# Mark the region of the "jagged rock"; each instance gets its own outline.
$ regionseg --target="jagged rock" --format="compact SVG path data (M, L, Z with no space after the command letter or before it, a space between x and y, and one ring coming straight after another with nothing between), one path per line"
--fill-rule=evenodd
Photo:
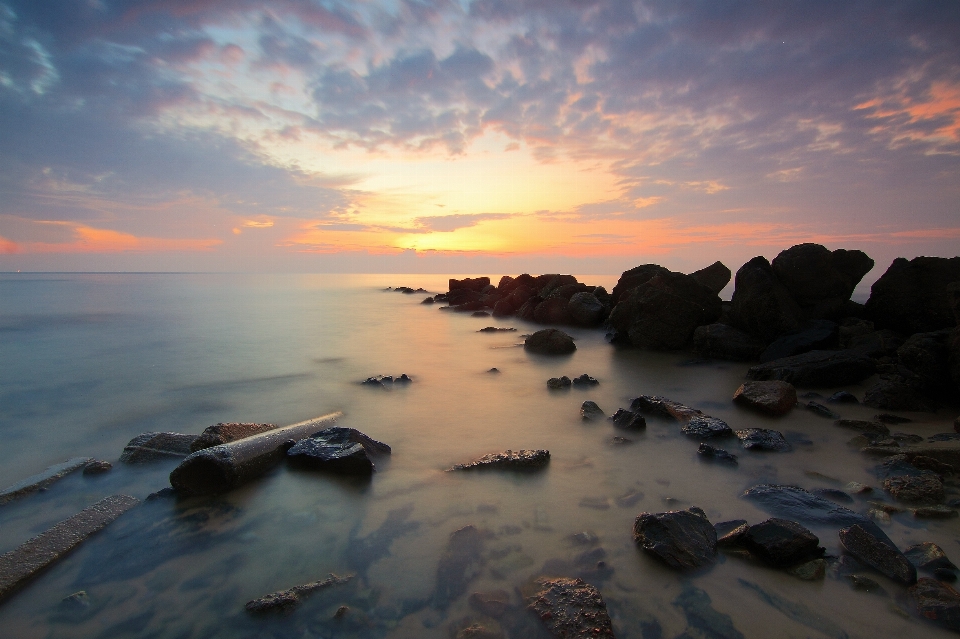
M562 376L558 378L551 378L547 380L547 387L551 389L562 389L571 387L572 381L566 376Z
M799 487L767 484L761 484L746 490L741 496L756 503L764 510L778 516L814 525L832 525L847 526L859 523L870 524L866 517L826 499L813 494Z
M722 262L717 261L709 266L689 274L696 280L711 290L718 295L726 286L730 281L732 273Z
M769 429L753 428L748 429L744 429L733 431L741 443L742 447L749 450L781 452L787 452L792 450L792 446L785 439L779 431Z
M278 425L263 423L219 423L208 427L194 440L190 447L191 452L234 441L239 439L271 430L276 429Z
M923 542L910 547L905 550L904 554L917 568L930 571L941 570L957 571L959 569L948 558L942 549L936 544L932 542Z
M771 361L751 367L746 374L749 380L783 380L796 386L809 387L833 387L857 383L876 373L876 364L871 358L851 350L845 351L812 351L803 354Z
M803 312L785 287L778 279L766 258L759 256L749 261L738 270L735 279L735 289L733 294L730 319L734 326L767 342L774 340L778 336L800 328L803 316Z
M841 543L844 549L858 560L872 567L892 579L908 584L916 582L916 569L890 539L875 526L871 528L860 524L856 524L847 528L841 529L839 533Z
M960 258L918 257L908 261L903 258L896 258L887 270L871 287L871 294L865 306L867 315L878 327L892 329L908 335L948 328L956 325L947 288L950 283L960 280Z
M634 430L646 429L646 422L644 417L636 412L623 409L618 409L610 419L613 421L614 425L620 428Z
M718 536L717 547L735 547L739 546L743 536L749 528L747 521L741 519L717 523L714 527Z
M555 638L584 639L595 637L614 637L611 621L604 601L596 588L580 579L539 577L535 582L538 588L527 600L528 608L535 613L547 629Z
M801 329L781 336L772 342L761 354L758 360L762 363L808 352L812 350L833 348L837 343L837 324L828 320L814 320L805 325Z
M594 293L584 291L573 294L567 303L567 313L573 324L581 326L597 326L604 320L607 314L607 309Z
M574 385L587 387L588 386L594 386L599 384L599 381L595 378L585 373L571 380Z
M191 446L198 436L197 435L166 432L149 432L137 436L128 442L120 456L120 461L125 463L136 464L158 460L185 457L191 453Z
M925 577L919 579L916 584L909 589L909 593L920 615L936 624L951 630L960 632L960 594L950 586L933 579Z
M377 455L390 454L391 449L388 445L370 438L356 429L340 427L329 427L307 438L301 440L287 450L286 456L292 461L302 466L331 471L344 474L370 474L376 469L373 460Z
M874 267L874 261L861 251L838 249L832 252L818 244L806 243L794 246L781 252L772 262L772 269L778 279L801 308L808 319L838 318L859 281Z
M859 431L865 433L869 433L886 436L890 434L889 428L880 422L862 420L840 419L835 421L835 425L841 427Z
M473 462L455 465L448 470L452 471L482 469L525 470L538 470L545 467L549 463L550 453L546 450L522 450L516 451L508 450L501 453L493 453L484 455Z
M350 581L352 575L343 577L332 574L327 579L301 585L285 590L272 593L246 603L245 608L248 612L255 614L272 613L270 612L288 613L298 606L303 597L317 591L336 585L344 584Z
M742 406L756 410L763 413L775 416L781 416L790 411L797 404L797 396L795 388L789 383L777 380L746 382L739 387L733 397L733 401Z
M785 519L772 518L760 523L750 526L740 539L740 544L763 562L775 567L783 568L821 557L824 549L819 548L819 538L797 522Z
M601 419L606 415L594 401L587 400L582 403L580 413L583 420L594 420Z
M715 560L717 540L716 531L701 509L695 507L685 511L673 511L654 514L642 512L636 519L634 525L634 541L647 552L657 557L672 568L680 570L691 570L701 568L710 564Z
M694 331L692 348L694 352L704 357L735 361L756 361L764 348L764 343L743 331L723 323L715 323L696 327Z
M816 402L810 401L805 406L806 409L822 417L834 419L839 419L840 415L827 407Z
M684 434L691 437L702 438L725 437L733 434L732 430L727 423L719 419L703 415L694 417L680 427Z
M572 337L560 330L556 329L544 329L538 331L526 338L524 345L525 349L533 353L548 355L560 355L572 353L576 350L576 346Z
M721 448L711 446L702 442L698 447L697 454L702 458L737 466L738 464L737 456L732 454Z

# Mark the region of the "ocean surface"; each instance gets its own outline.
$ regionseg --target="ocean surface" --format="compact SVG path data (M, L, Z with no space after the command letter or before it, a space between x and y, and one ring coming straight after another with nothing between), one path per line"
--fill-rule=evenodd
M123 492L141 499L165 487L176 460L133 466L117 462L126 441L148 430L196 433L220 421L292 423L339 410L341 422L390 445L394 451L368 482L282 467L257 481L221 497L146 500L0 605L0 636L7 638L333 638L544 637L534 616L487 617L470 604L471 592L497 592L519 611L531 579L544 574L582 577L601 589L618 637L953 637L911 615L904 588L872 572L882 591L862 592L833 575L812 583L729 554L704 574L680 575L638 550L631 537L636 514L699 506L713 523L736 519L757 523L772 516L739 495L759 482L841 489L849 481L878 486L873 460L846 443L856 434L800 408L777 420L745 412L730 401L748 365L612 347L600 330L569 329L579 348L569 357L539 357L522 350L522 335L541 328L519 321L444 312L386 286L446 291L446 275L0 274L0 488L75 456L97 457L115 464L104 476L71 475L44 491L0 507L0 552L5 552L105 496ZM717 443L740 457L738 468L702 462L676 424L650 419L645 433L619 432L609 421L583 422L578 411L583 400L594 400L609 415L641 393L664 395L727 421L733 427L776 427L795 445L790 453L750 453L729 439ZM898 512L882 527L901 548L932 540L960 563L959 520L923 521ZM452 465L506 449L549 449L552 462L534 474L444 472ZM256 597L327 577L352 575L351 582L315 593L288 615L251 616L243 605ZM907 415L915 421L893 429L925 436L952 430L953 413ZM547 378L586 373L601 381L587 390L548 391ZM358 384L368 376L403 374L414 381L383 390ZM810 526L830 555L840 555L836 526ZM878 411L858 405L832 405L844 418L867 419ZM469 525L477 529L469 548L451 544L451 534ZM865 514L879 493L856 498L848 507ZM582 276L580 281L612 288L617 276ZM477 333L490 325L517 328L515 333ZM861 396L869 383L844 388ZM82 604L62 602L82 590ZM489 634L463 629L481 624Z

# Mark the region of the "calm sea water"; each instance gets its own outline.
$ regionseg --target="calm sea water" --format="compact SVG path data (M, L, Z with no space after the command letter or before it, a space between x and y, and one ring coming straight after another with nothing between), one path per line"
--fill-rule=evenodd
M746 364L690 362L690 356L614 349L599 331L571 329L579 348L570 358L542 358L516 347L535 325L444 312L419 303L424 296L383 291L398 285L445 291L447 278L430 275L330 275L0 274L0 487L72 457L91 456L115 462L112 472L92 478L76 473L46 491L0 508L0 552L7 551L104 496L121 492L143 498L165 486L175 461L130 467L116 462L125 442L146 430L196 433L222 420L291 423L337 410L346 413L340 422L393 446L393 454L368 483L283 468L222 498L146 501L0 606L0 636L21 638L46 637L452 637L475 621L503 637L537 636L533 626L501 624L469 607L469 593L501 590L519 607L526 582L541 574L581 575L601 589L620 638L702 636L703 618L733 637L861 637L950 636L904 614L903 589L875 574L885 593L863 593L836 579L808 582L729 556L705 574L683 578L638 551L631 540L635 515L699 505L713 522L743 518L754 524L770 516L739 497L744 489L763 482L834 488L853 480L877 486L872 461L845 444L854 434L800 409L775 421L734 408L729 398L745 376ZM651 420L644 434L617 433L610 424L581 422L578 406L589 398L610 414L639 394L661 394L743 427L777 427L796 445L788 454L750 454L729 441L720 444L741 456L739 469L703 463L695 455L697 445L672 424ZM549 448L552 463L534 475L445 473L443 469L490 451ZM314 595L288 616L257 618L245 613L244 602L274 591L323 578L330 573L354 576L350 583ZM895 516L884 530L902 548L923 541L935 541L958 562L958 521L918 522L907 513ZM452 533L471 524L482 533L460 568L438 571L459 556L447 551ZM898 429L925 435L951 430L952 414L912 415L916 421ZM588 373L602 382L590 390L548 391L549 377ZM369 375L402 373L415 379L409 386L381 391L357 384ZM840 552L836 529L812 527L831 555ZM877 411L845 404L837 409L847 418L868 418ZM60 601L82 589L88 605L71 607ZM611 288L617 277L584 276L581 280ZM516 327L517 333L477 333L487 325ZM579 546L570 537L583 531L594 541ZM633 443L614 446L613 435L626 435ZM332 618L340 605L350 608L340 620ZM866 513L866 497L850 507ZM864 384L846 389L862 395Z

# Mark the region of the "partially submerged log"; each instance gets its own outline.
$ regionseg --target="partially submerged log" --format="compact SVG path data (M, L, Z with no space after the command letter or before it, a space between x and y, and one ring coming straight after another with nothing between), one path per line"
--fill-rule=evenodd
M77 457L62 463L51 466L41 472L26 478L0 491L0 505L2 505L47 487L69 474L81 468L94 461L91 457Z
M71 517L58 523L51 528L23 544L16 549L0 556L0 601L10 595L43 570L63 557L86 539L112 522L125 512L139 503L138 499L125 495L115 495L106 498Z
M286 450L285 444L290 441L296 442L330 426L341 416L341 411L326 415L231 442L196 451L183 460L170 474L171 485L181 494L189 495L212 494L226 492L258 477L277 464L284 457Z

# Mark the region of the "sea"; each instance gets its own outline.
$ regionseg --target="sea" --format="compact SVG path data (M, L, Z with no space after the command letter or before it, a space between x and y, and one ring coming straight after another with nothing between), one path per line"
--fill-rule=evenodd
M105 475L72 474L43 491L0 506L0 554L8 551L108 495L127 494L143 501L0 604L0 636L11 639L110 638L533 638L551 636L527 605L541 576L580 578L600 589L618 638L692 637L953 637L917 616L902 586L868 570L877 587L860 590L830 567L823 579L808 581L723 551L712 568L692 574L678 573L636 547L632 527L637 514L700 507L713 523L742 519L756 524L772 516L741 494L759 483L842 490L851 481L874 487L874 493L852 496L846 507L873 516L900 549L931 540L960 563L959 519L917 520L908 510L883 514L871 502L889 502L874 471L878 461L848 443L856 434L799 406L783 418L764 417L735 406L731 400L749 364L702 360L689 353L660 353L613 346L601 329L566 328L578 346L571 356L549 357L526 353L522 337L542 327L511 318L476 317L421 303L430 294L447 290L447 275L79 274L0 274L0 488L72 458L84 455L112 462ZM129 439L146 432L198 433L219 421L289 424L341 410L339 425L357 429L393 448L368 480L283 466L225 495L184 499L149 496L165 488L178 459L129 466L117 460ZM740 457L738 467L703 461L676 423L650 418L644 431L620 431L609 420L583 421L579 407L591 399L609 416L639 395L663 395L726 421L734 428L775 428L793 444L791 453L758 453L740 449L736 438L713 442ZM551 462L540 472L447 472L451 466L507 449L548 449ZM333 575L350 580L303 597L297 607L279 614L252 615L244 604L259 597ZM893 429L923 436L952 431L953 412L902 414L914 420ZM842 554L836 526L812 525L829 558ZM548 390L547 379L587 374L600 381L595 386ZM878 411L859 404L830 404L845 419L870 419ZM372 375L405 375L413 382L376 388L359 383ZM820 401L840 389L862 398L869 381L839 389L819 389ZM579 280L611 289L618 276L584 276ZM407 295L393 289L403 286L426 291ZM488 325L517 330L479 333Z

